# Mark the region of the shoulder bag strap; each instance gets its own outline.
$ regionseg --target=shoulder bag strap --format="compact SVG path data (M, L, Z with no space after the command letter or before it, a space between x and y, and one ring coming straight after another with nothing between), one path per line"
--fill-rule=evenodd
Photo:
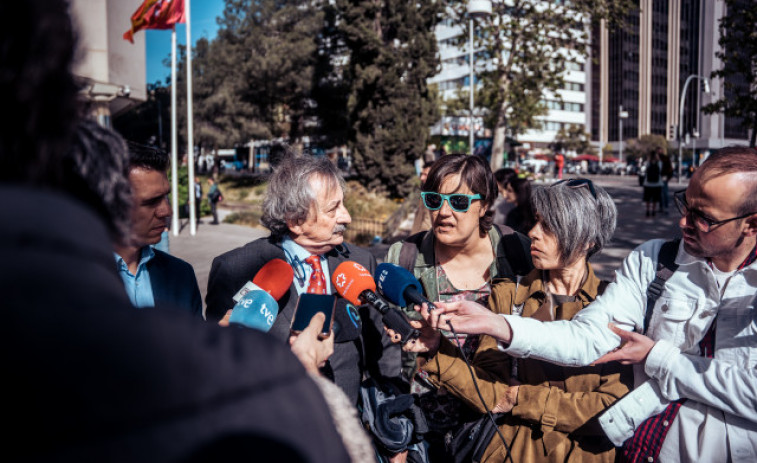
M672 275L677 270L678 266L675 262L675 259L679 245L681 239L675 239L664 243L661 248L658 257L657 269L654 280L650 283L647 289L647 301L642 334L646 334L651 318L656 301L662 293L665 283Z

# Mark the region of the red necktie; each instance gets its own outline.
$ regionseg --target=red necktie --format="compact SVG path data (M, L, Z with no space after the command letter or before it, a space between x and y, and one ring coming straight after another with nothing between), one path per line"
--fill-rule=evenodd
M326 289L325 278L320 261L320 257L316 255L312 255L304 261L311 266L312 270L307 291L307 293L326 294Z

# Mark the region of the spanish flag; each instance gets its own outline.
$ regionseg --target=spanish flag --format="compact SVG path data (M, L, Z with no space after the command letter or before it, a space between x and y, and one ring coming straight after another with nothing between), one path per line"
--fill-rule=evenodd
M144 29L171 29L175 23L185 23L186 21L184 0L145 0L144 2L131 17L131 29L124 33L123 38L133 43L133 34L138 31Z

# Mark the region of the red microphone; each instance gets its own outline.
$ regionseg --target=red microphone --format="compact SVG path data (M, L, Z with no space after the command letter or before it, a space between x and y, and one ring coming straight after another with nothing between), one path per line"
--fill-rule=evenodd
M285 260L278 258L274 258L261 267L251 282L247 282L233 297L233 301L237 303L249 292L255 290L261 290L266 292L272 296L275 300L279 300L288 292L294 277L294 273L292 268Z
M270 330L277 317L279 308L277 302L290 288L293 278L293 270L291 266L281 259L273 259L265 264L258 272L252 282L246 283L234 297L235 305L229 318L229 323L256 329L266 332Z
M359 305L367 303L376 308L383 316L382 320L385 325L399 334L403 343L419 336L419 332L410 325L404 315L398 310L391 307L375 293L376 284L370 272L361 264L351 261L345 261L338 266L332 275L332 283L338 294L354 305Z
M251 283L256 285L261 289L269 293L274 299L279 300L288 292L294 278L293 268L285 261L279 258L275 258L265 264L257 273Z

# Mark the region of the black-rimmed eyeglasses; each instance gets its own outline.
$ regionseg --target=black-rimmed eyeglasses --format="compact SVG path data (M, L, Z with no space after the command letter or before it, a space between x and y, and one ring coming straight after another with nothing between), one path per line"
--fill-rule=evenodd
M572 179L567 179L561 180L552 184L551 186L554 186L565 183L567 187L573 188L577 188L586 187L590 192L592 196L596 201L597 198L596 191L592 181L590 179L582 178L574 178Z
M701 231L705 233L710 232L713 228L729 222L745 218L755 214L757 214L757 212L752 212L732 218L721 220L716 220L708 217L702 212L696 209L690 208L687 202L686 195L686 189L674 193L674 202L681 215L691 219L694 225Z

